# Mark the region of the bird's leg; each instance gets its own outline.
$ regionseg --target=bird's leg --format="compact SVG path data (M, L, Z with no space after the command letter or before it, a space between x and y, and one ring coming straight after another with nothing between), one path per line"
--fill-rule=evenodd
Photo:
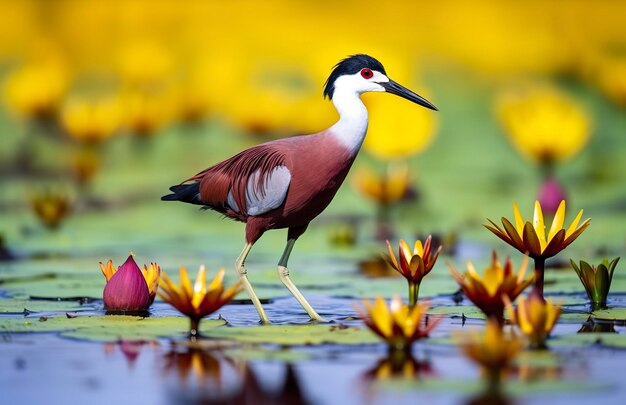
M277 270L279 277L282 282L305 310L312 320L317 321L325 321L311 306L289 277L289 271L287 267L287 263L296 240L294 239L289 239L282 255L279 261Z
M240 255L237 259L235 263L236 269L237 274L241 283L249 296L253 304L258 312L260 317L263 324L269 324L270 322L257 296L252 287L247 275L247 270L245 267L245 261L252 247L252 243L247 243L244 248Z

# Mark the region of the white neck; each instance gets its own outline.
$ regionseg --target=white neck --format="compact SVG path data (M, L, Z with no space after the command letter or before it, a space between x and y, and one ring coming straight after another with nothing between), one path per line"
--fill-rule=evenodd
M358 153L366 134L368 123L368 113L366 108L360 98L360 94L352 89L345 89L336 88L332 100L340 116L340 118L329 130L349 152L350 154L354 154Z

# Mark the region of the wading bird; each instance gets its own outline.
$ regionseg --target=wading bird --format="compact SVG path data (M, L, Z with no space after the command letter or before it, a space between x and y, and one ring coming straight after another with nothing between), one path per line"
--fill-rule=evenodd
M305 232L311 220L318 216L330 203L346 176L358 153L365 137L368 123L368 112L359 95L366 92L386 92L397 95L432 110L436 110L435 106L420 96L389 79L382 64L368 55L358 54L342 60L334 68L325 84L323 95L332 101L340 116L339 120L331 127L316 134L290 137L276 140L252 147L206 169L177 185L170 187L171 194L163 196L162 200L183 202L200 205L219 212L230 218L246 223L246 245L235 263L238 276L258 312L263 323L269 323L267 316L248 279L245 261L253 245L267 230L288 228L287 244L278 263L278 276L312 319L319 321L323 320L307 301L289 277L287 263L296 240Z

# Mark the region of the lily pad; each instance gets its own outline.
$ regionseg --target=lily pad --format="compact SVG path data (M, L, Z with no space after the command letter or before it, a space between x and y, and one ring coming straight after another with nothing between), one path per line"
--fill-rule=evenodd
M379 342L378 338L368 330L354 327L344 327L340 325L312 324L308 325L268 325L252 327L222 327L212 329L206 332L206 336L214 338L231 339L243 342L256 343L264 343L289 346L294 346L328 344L343 344L347 345L370 344Z
M51 317L44 320L36 318L0 318L0 332L11 333L56 332L65 337L94 341L141 340L151 340L163 337L171 337L183 335L189 331L189 321L182 317L165 317L145 318L133 316L80 316L73 318L63 317ZM205 333L218 326L225 325L225 320L204 320L200 323L201 333Z
M575 346L583 346L598 345L613 348L626 349L626 335L614 333L577 333L579 334L562 335L548 341L550 345Z
M79 304L78 301L60 301L38 300L6 299L0 299L0 313L23 313L25 310L29 312L48 312L71 311L78 311L86 309Z
M609 309L593 311L592 314L593 318L600 320L617 321L626 322L626 308L611 308Z
M376 382L376 386L386 390L395 390L399 389L429 391L438 391L462 393L479 395L484 389L484 384L481 380L472 381L452 379L434 378L423 378L418 380L396 379L385 380ZM571 380L563 380L559 381L544 381L536 382L510 381L503 384L503 390L505 394L516 396L543 393L576 392L605 389L607 386L596 383Z

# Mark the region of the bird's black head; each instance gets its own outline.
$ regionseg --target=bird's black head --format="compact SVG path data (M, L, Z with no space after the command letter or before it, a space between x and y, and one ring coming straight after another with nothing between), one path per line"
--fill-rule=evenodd
M365 68L371 69L373 71L377 71L386 75L383 65L377 59L365 54L357 54L348 57L342 60L334 66L333 70L325 84L323 93L325 98L327 97L332 100L335 88L334 89L334 84L337 78L343 75L351 75L356 73Z

